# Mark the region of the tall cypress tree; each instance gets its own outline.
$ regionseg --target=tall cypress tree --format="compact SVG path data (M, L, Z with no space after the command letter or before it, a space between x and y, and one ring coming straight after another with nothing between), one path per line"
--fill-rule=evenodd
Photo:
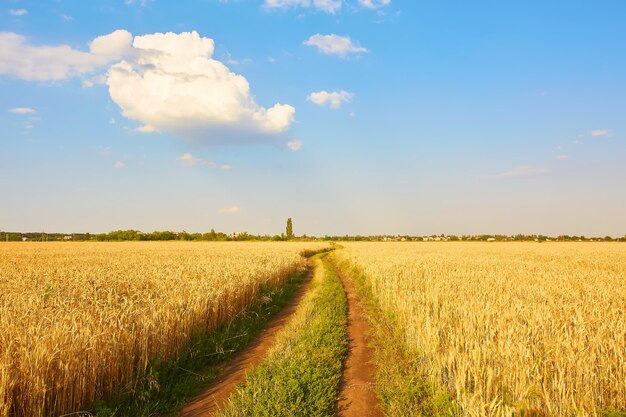
M286 236L287 240L289 240L293 239L293 230L292 219L290 218L287 219L286 232Z

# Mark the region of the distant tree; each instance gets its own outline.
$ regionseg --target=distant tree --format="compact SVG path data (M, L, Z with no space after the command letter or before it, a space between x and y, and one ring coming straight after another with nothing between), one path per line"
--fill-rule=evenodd
M287 219L286 230L286 239L289 240L293 239L294 235L293 234L293 228L292 219L290 218Z

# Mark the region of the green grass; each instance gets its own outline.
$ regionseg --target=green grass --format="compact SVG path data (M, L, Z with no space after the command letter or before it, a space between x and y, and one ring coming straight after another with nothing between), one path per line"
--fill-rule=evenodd
M150 364L147 375L140 384L119 394L117 397L95 402L92 411L97 417L175 415L181 407L190 401L215 379L217 373L216 366L226 362L238 351L245 347L264 327L268 320L281 310L293 296L306 275L306 270L291 277L284 285L263 288L258 298L260 301L251 308L243 312L228 324L220 327L214 333L194 335L188 346L177 359L165 362L156 357Z
M350 278L355 285L364 311L372 330L372 341L374 345L374 360L377 369L376 380L377 393L386 416L391 417L452 417L462 415L459 407L455 404L446 391L438 389L428 382L420 358L409 354L401 335L398 330L392 313L382 311L378 304L367 279L361 270L346 262L341 262L331 254L328 259Z
M605 408L598 410L598 415L602 417L626 417L626 410L620 410L610 407L606 408Z
M316 271L309 293L305 297L290 321L277 337L276 343L264 361L247 375L247 382L232 395L227 406L220 415L224 417L234 417L251 416L260 417L335 416L335 405L342 373L342 364L347 354L347 301L339 277L318 258L314 259Z

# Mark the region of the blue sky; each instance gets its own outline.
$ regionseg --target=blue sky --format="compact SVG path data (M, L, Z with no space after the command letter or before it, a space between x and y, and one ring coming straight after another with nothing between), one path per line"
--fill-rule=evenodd
M50 1L0 0L0 230L98 232L118 229L206 231L210 229L279 234L287 217L293 217L296 234L457 233L524 233L606 235L626 235L626 4L622 1L551 1L501 2L323 0L193 1Z

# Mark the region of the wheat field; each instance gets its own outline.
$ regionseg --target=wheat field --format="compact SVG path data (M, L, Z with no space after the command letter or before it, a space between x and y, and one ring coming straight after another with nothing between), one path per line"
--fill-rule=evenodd
M122 389L131 389L144 375L149 360L158 354L165 359L172 357L187 343L194 332L208 332L230 319L253 302L261 286L281 283L303 265L302 250L322 246L314 243L96 243L2 244L0 248L0 417L34 417L56 415L85 409L95 399Z
M592 416L611 407L626 409L626 246L618 243L354 243L335 253L341 260L357 267L366 277L380 306L394 317L411 355L420 359L427 376L436 386L446 388L464 416Z

